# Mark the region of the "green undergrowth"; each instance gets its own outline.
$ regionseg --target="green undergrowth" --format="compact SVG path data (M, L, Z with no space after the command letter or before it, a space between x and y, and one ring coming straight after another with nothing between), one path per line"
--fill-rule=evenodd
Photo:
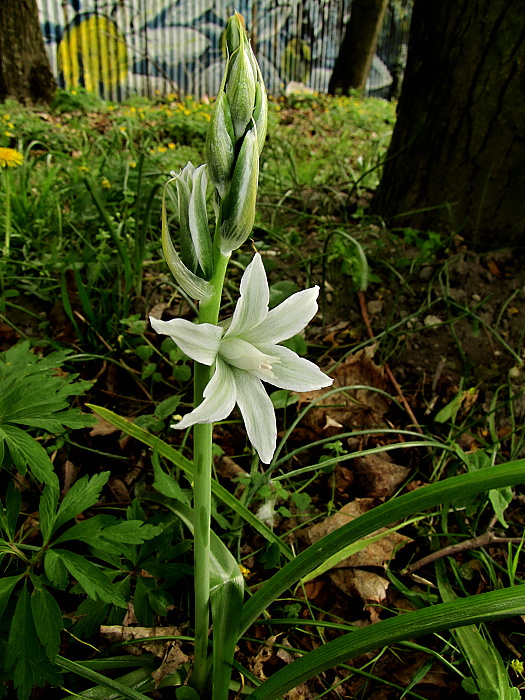
M523 416L523 332L519 320L524 274L512 256L475 256L459 237L411 230L389 231L365 212L378 181L394 121L395 105L380 101L298 94L271 102L269 135L261 166L260 206L253 237L269 275L272 307L306 286L321 285L320 311L308 335L289 340L291 349L314 360L338 378L335 391L321 402L279 391L270 394L277 412L280 442L272 465L263 470L253 456L236 413L215 427L214 530L239 563L246 590L232 693L251 685L256 698L280 697L316 671L306 690L310 697L429 697L429 679L441 673L443 698L466 692L486 700L515 697L522 678L523 628L522 488L525 435ZM189 99L152 102L136 98L121 106L99 102L81 93L60 93L50 112L7 103L0 106L0 145L21 151L24 164L5 172L11 188L2 188L1 232L9 228L9 252L1 259L0 454L2 458L0 520L0 681L6 697L151 697L172 697L185 698L192 648L191 437L168 426L192 404L189 360L168 338L161 343L148 328L148 313L194 319L195 306L170 279L160 251L161 187L188 159L201 164L211 105ZM310 547L309 527L321 524L357 498L373 507L346 530ZM355 566L344 561L364 554L363 534L372 534L381 526L408 538L385 558ZM384 579L386 595L378 599L336 585L333 566ZM237 253L224 296L222 317L230 316L241 275L253 253L247 245ZM406 470L398 483L385 493L373 487L378 459ZM136 655L126 653L156 626L161 647ZM418 561L447 546L447 556L411 569ZM391 365L403 395L384 377L383 364ZM165 663L169 648L179 657L179 667ZM176 219L172 206L168 219L176 237ZM367 310L370 329L366 329L360 299ZM450 619L464 627L450 634ZM496 618L514 616L502 626Z

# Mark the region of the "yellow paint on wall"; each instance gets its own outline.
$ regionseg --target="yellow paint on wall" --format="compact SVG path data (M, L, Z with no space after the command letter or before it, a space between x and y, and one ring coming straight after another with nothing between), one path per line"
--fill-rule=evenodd
M58 47L57 53L58 69L62 74L67 90L83 85L88 92L98 93L101 86L106 93L126 80L128 69L127 47L124 39L114 21L102 15L89 15L67 28Z

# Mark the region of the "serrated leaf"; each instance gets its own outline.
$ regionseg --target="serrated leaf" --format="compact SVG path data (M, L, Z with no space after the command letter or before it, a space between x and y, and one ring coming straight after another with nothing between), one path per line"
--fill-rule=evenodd
M2 578L0 580L0 619L5 609L10 598L12 592L18 581L20 581L23 575L21 575Z
M66 522L92 506L98 502L101 490L109 478L111 472L103 472L90 478L87 475L75 482L64 498L57 513L53 527L53 533Z
M38 638L45 649L49 661L54 662L59 649L60 641L60 634L63 628L61 611L53 596L44 588L40 589L35 589L31 596L31 608Z
M62 561L69 572L77 581L89 597L95 600L100 600L108 603L112 603L118 607L126 607L126 602L117 590L117 586L94 564L80 555L64 550L59 550L55 549L54 552Z
M62 590L66 587L68 580L67 570L64 563L53 549L48 549L44 558L44 570L49 580L53 585Z
M39 514L40 528L44 545L48 543L52 533L55 520L59 496L59 489L47 484L39 501Z
M59 685L63 682L61 677L47 660L43 649L37 641L37 634L30 603L29 595L25 585L19 596L11 624L9 634L5 664L6 669L12 669L12 676L19 700L28 700L34 686L42 687L47 680L52 685Z
M31 473L37 480L58 488L58 479L53 470L53 466L47 454L41 445L33 438L24 431L14 425L0 425L0 442L5 441L14 464L21 474L25 474L27 470L28 466Z

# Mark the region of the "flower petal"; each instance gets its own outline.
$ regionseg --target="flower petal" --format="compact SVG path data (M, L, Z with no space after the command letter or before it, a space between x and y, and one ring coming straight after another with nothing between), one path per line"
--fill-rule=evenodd
M261 323L266 317L268 313L269 293L269 288L261 256L257 253L243 274L240 285L240 297L236 305L232 320L224 336L242 336L248 330Z
M222 420L230 414L235 404L237 394L235 381L232 373L228 365L218 358L217 359L216 370L203 392L204 399L198 407L188 414L184 416L182 420L172 426L173 428L184 429L196 423L210 423Z
M252 371L255 376L279 388L297 391L310 391L329 386L333 383L333 379L326 375L313 363L299 356L287 348L280 346L258 344L258 349L264 353L279 357L280 362L272 365L273 378L269 378L258 371Z
M243 417L248 437L258 454L262 462L266 464L270 463L275 450L277 434L275 414L273 405L261 382L249 372L232 368L234 378L237 390L237 402Z
M202 364L210 366L214 363L219 349L220 341L223 331L220 327L208 323L198 324L179 318L168 321L163 321L150 317L151 325L157 333L170 336L183 352L192 359Z
M295 335L303 329L317 312L317 299L320 287L316 286L296 293L271 310L262 322L243 333L243 338L252 344L265 343L278 343Z

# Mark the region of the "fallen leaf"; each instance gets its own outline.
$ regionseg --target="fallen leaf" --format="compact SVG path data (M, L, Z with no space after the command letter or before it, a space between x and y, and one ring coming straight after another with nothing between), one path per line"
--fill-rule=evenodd
M389 581L375 573L358 569L349 568L332 570L329 575L334 584L342 591L349 596L358 596L365 602L381 603L386 597L386 592L389 585Z
M156 657L164 658L166 640L159 640L155 641L155 637L178 636L182 634L181 629L176 627L134 627L119 625L114 625L108 626L104 625L100 627L100 635L108 641L112 643L127 642L137 639L148 641L142 641L137 645L127 645L126 650L135 655L141 654L143 650L153 653Z
M366 493L367 497L384 498L392 496L395 492L398 486L404 482L410 473L409 469L403 466L393 463L388 454L372 454L362 457L356 458L353 462L354 471L361 477L361 483L366 489Z
M168 649L160 665L151 675L155 683L155 688L157 688L161 681L167 676L177 671L181 666L189 661L189 657L182 652L178 643L170 642L166 645Z
M105 419L97 415L97 423L93 427L89 433L91 437L102 436L106 436L112 434L118 430L116 427Z
M383 416L390 406L390 400L373 389L387 390L388 382L383 369L372 361L374 348L368 347L345 359L331 374L335 382L331 387L315 391L299 393L299 405L318 400L307 413L303 421L316 432L335 436L342 428L358 428L377 427L383 424ZM320 398L336 387L361 387L354 389L346 389L342 392L333 394L325 398Z

